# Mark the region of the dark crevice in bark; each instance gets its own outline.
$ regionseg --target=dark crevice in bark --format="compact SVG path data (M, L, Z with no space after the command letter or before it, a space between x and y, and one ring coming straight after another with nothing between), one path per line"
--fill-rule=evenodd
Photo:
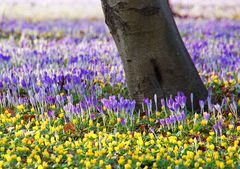
M155 59L150 59L150 61L152 65L154 70L155 76L160 85L162 84L162 78L161 73Z
M152 59L154 58L150 59L150 61L153 67L155 78L158 80L156 81L160 84L158 84L160 89L161 89L162 95L164 97L166 96L164 91L163 88L163 81L161 73L161 71L157 62L156 59ZM154 93L157 94L159 93ZM158 97L160 97L159 95Z

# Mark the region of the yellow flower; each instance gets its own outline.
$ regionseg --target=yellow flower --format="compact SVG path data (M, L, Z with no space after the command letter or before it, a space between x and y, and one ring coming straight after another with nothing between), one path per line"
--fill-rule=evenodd
M44 169L45 168L48 167L48 163L44 161L43 164Z
M197 168L199 167L199 163L197 162L195 162L194 167Z
M206 160L209 164L211 162L211 158L206 158Z
M233 160L227 160L227 162L225 162L229 165L232 165L234 163Z
M8 163L11 162L12 158L10 155L6 155L5 157Z
M61 162L60 161L60 158L56 158L55 161L57 163Z
M43 169L43 167L44 166L40 165L39 164L38 169Z
M112 166L110 165L106 165L106 169L112 169Z
M27 163L30 164L32 163L32 158L27 158Z
M181 164L182 160L175 160L175 164L177 165Z
M157 168L157 163L155 161L152 166L153 168Z
M213 156L216 161L219 157L219 153L218 152L214 152L213 155Z
M198 119L199 115L200 114L195 113L195 118Z
M234 85L235 85L236 81L233 79L234 80L230 79L229 82L230 83Z
M215 146L212 144L208 146L209 149L214 150Z
M208 133L211 135L212 137L215 133L212 131Z
M38 81L37 84L39 86L41 86L41 81Z
M188 145L186 144L184 144L184 149L187 149L188 147Z
M35 110L33 106L31 109L32 114L34 111L35 113Z
M152 124L155 120L154 118L149 118L149 120Z
M240 131L240 126L237 126L237 131Z
M17 106L17 109L20 111L24 110L24 106L25 105L21 104Z
M178 146L181 146L182 144L182 142L181 141L177 141Z
M220 169L224 169L225 165L224 166L224 162L220 162L219 167Z
M144 156L141 156L137 159L142 162L143 162L145 158Z
M124 168L125 166L125 169L130 169L131 167L131 165L129 164L125 164Z
M60 118L63 118L64 117L64 113L62 111L59 115Z
M191 164L189 162L188 159L185 163L184 161L184 166L187 167Z
M20 162L21 162L21 157L17 157L17 161Z
M163 106L160 108L164 111L165 110L165 106Z
M156 116L158 117L162 114L160 112L156 112Z
M4 163L4 161L0 161L0 167L1 169Z
M92 127L93 125L93 121L91 120L89 120L89 126Z
M204 126L208 123L207 120L203 119L201 122L202 125Z
M121 123L121 118L117 118L117 122L120 123Z
M90 161L86 161L85 165L87 169L88 168L92 165L91 164Z
M234 128L235 127L231 124L228 126L230 130Z
M181 125L179 125L178 128L179 130L183 130L183 126Z
M141 162L137 162L136 165L138 167L142 166L141 165Z
M54 103L51 107L51 109L55 109L56 107L56 105Z
M103 166L104 165L104 161L102 160L100 160L99 163L100 166Z
M119 163L120 165L124 163L124 161L125 161L123 156L122 155L118 161L118 165Z
M73 119L73 124L76 125L77 123L77 119Z
M224 81L224 85L227 86L228 86L229 82L228 84L228 81Z

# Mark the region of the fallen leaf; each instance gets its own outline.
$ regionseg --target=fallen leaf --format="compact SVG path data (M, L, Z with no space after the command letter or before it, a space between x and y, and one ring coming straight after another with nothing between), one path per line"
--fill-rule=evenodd
M13 109L9 108L8 107L5 111L5 113L10 113L13 118L16 114Z
M24 121L28 121L34 119L35 119L35 115L25 115L23 116L24 120Z
M64 127L64 131L67 132L75 132L76 130L73 124L69 122L65 124Z
M144 132L145 131L146 133L146 126L142 124L139 126L142 131Z

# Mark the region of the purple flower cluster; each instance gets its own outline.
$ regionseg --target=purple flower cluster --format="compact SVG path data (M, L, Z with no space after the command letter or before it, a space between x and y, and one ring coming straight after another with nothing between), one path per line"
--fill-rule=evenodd
M10 62L11 56L7 55L4 55L0 53L0 61L3 61L1 62L6 61L8 62L9 60Z
M117 100L116 96L109 96L109 98L108 99L104 98L101 101L103 105L104 106L109 110L116 112L119 114L120 113L123 111L127 114L131 116L132 116L132 115L134 111L136 102L134 101L132 101L128 99L124 99L124 98L120 96L119 95Z
M175 96L174 100L173 98L167 99L166 103L167 103L168 108L173 111L177 111L181 108L182 109L185 107L186 103L186 99L187 99L185 95L181 92L178 92L177 96Z
M11 107L20 104L29 105L36 108L40 113L47 112L50 117L55 113L50 112L49 105L56 105L57 108L63 108L68 116L89 112L96 112L105 113L102 106L103 105L109 110L119 114L123 112L132 116L135 108L135 102L128 99L124 99L126 91L125 75L123 69L123 65L113 40L107 32L104 22L100 21L96 21L92 22L84 20L78 21L51 21L31 22L13 20L1 22L1 31L10 37L5 39L0 39L0 106L5 107ZM206 78L217 72L219 80L230 81L239 76L240 68L240 51L238 50L240 45L238 37L239 31L239 23L230 21L207 21L203 20L198 22L191 20L178 20L177 23L184 41L193 60L204 82L209 80ZM186 102L186 98L183 93L179 92L177 96L166 99L161 99L161 105L168 109L173 114L165 119L161 119L162 123L172 123L185 119L185 114L180 114L185 108ZM146 114L151 115L152 111L152 101L146 98L143 103L147 106ZM213 106L211 102L211 87L210 85L208 102L209 112L215 109L221 111L219 107ZM238 93L240 92L238 83L232 83L233 89ZM237 114L236 106L233 101L230 105L232 110ZM109 96L110 95L115 95L116 91L120 91L123 97ZM200 107L203 109L206 103L199 101ZM15 34L19 36L19 39L10 38ZM210 115L207 114L203 116L207 121ZM157 100L155 96L154 101L157 109Z
M184 111L182 111L176 115L170 115L169 117L160 119L159 121L162 126L167 125L175 124L177 122L181 122L185 120L186 119L186 115Z
M222 124L223 124L222 120L220 120L215 124L214 123L213 128L216 133L217 133L219 130L221 134L222 130Z

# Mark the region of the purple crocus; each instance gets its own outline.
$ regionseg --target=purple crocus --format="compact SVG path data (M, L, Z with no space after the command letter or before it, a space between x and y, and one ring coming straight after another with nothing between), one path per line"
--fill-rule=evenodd
M175 115L171 115L169 119L170 119L170 123L175 123L176 121Z
M173 109L174 111L178 111L178 110L180 107L180 105L176 102L174 102L173 105Z
M222 119L218 120L217 126L218 124L218 128L221 132L222 128L222 120L220 120Z
M203 116L205 120L207 120L208 121L210 117L210 113L204 112Z
M214 124L213 127L213 128L217 134L218 128L218 124Z
M147 119L149 116L149 115L148 111L145 112Z
M49 117L50 117L54 118L55 114L55 111L54 110L51 110L47 111L48 118Z
M7 61L7 62L10 61L11 57L12 56L7 55L9 56L5 55L4 55L0 53L0 60Z
M165 107L165 99L161 99L161 105Z
M172 120L171 122L170 118L166 118L165 120L167 125L172 124Z
M186 118L186 115L184 111L180 112L180 114L183 120L187 119Z
M174 102L175 101L171 98L167 100L167 105L169 109L174 110L173 106Z
M186 96L181 96L179 99L179 103L182 109L185 107L187 98Z
M3 89L3 84L1 80L0 83L0 89Z
M177 115L179 116L176 116L176 120L180 122L180 121L184 120L183 119L181 115Z
M90 119L93 120L94 120L95 116L93 113L91 114L90 115Z
M122 125L126 125L126 122L124 118L120 118L120 121Z
M199 104L202 111L204 108L204 101L203 100L199 100Z
M164 126L166 124L165 119L160 119L159 121L162 126Z

